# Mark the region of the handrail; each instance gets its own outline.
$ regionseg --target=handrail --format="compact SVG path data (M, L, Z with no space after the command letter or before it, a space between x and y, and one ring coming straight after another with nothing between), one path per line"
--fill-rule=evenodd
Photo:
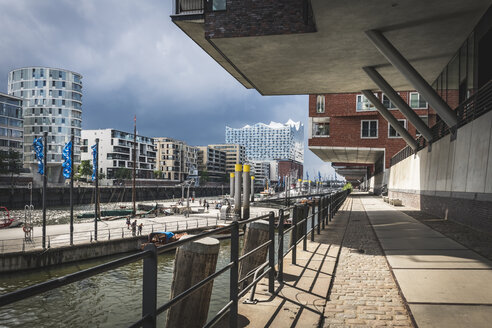
M301 205L283 208L279 210L279 243L279 255L277 259L279 268L275 277L275 261L274 256L276 239L274 234L275 220L274 212L246 220L233 222L227 226L213 229L158 247L151 244L142 251L122 258L71 274L9 293L0 296L0 307L93 276L142 259L144 260L142 317L131 325L131 327L156 327L156 316L157 316L226 272L230 271L230 300L204 327L210 327L219 321L226 313L230 311L230 326L237 326L237 301L253 287L253 294L257 283L268 274L269 290L273 294L274 278L283 283L283 259L290 251L294 249L293 258L294 262L295 249L300 242L304 240L304 250L308 235L312 231L311 240L314 240L314 229L327 222L338 209L347 196L349 191L339 191L334 193L317 197L315 201ZM190 242L230 230L231 232L231 261L223 267L160 306L145 301L156 295L156 283L146 283L151 278L157 280L157 255ZM269 240L241 256L238 255L239 245L239 226L267 218L269 222ZM267 261L255 268L243 279L238 280L238 263L247 257L259 251L268 246L269 254ZM297 228L302 225L306 226L298 240L294 240L287 253L283 254L283 242L285 234L292 231L294 237ZM283 221L285 217L285 210L291 210L296 217L289 229L283 229ZM253 282L239 292L238 284L251 276L252 271L255 275ZM305 208L311 207L312 212L295 210L301 206ZM307 228L308 219L312 220L312 226L309 232ZM262 274L257 276L262 269Z

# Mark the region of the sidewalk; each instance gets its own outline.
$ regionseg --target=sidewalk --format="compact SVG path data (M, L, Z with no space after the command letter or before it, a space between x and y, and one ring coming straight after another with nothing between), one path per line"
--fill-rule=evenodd
M284 259L285 281L283 287L277 284L275 297L267 293L267 280L260 281L255 298L260 301L254 305L242 303L249 295L240 300L240 327L364 327L386 326L411 327L416 323L420 327L489 327L492 320L492 262L439 233L384 202L379 198L361 194L353 194L346 201L334 219L320 235L316 235L315 242L308 242L308 251L302 251L302 243L298 246L297 265L292 265L290 255Z

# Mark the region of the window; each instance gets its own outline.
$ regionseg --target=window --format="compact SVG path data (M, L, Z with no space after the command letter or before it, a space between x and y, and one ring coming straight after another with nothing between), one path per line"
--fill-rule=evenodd
M319 122L313 122L313 137L320 137L329 136L329 122L323 122L325 123Z
M425 125L429 126L428 117L429 116L419 116L425 124ZM417 129L416 131L416 135L417 137L421 136L421 134Z
M397 108L386 95L383 94L382 97L382 102L385 107L389 109L395 109Z
M361 138L377 138L378 136L378 120L362 120L361 123Z
M410 98L410 107L416 109L426 109L428 108L428 104L422 97L419 93L415 92L411 92L410 95L409 100Z
M372 105L372 104L364 95L360 94L358 94L356 100L356 111L360 112L361 111L372 111L377 109ZM378 98L377 94L374 95Z
M325 96L322 95L318 95L317 97L316 108L316 112L319 113L324 113L325 111Z
M213 11L217 11L226 10L226 0L213 0L212 7Z
M390 125L392 124L388 123L388 137L391 138L399 138L402 136ZM398 121L405 129L407 128L406 121L405 119L398 119Z

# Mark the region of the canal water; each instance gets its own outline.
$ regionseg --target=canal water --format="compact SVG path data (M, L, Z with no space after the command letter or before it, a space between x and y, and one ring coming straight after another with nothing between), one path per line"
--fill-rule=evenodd
M142 295L142 260L54 290L0 308L0 327L126 327L141 317ZM0 295L9 292L107 262L118 257L106 258L91 260L76 264L70 264L38 270L0 276ZM174 265L174 252L159 255L158 268L158 307L169 301ZM229 301L229 275L227 271L215 279L209 314L213 316ZM221 241L217 266L218 270L229 263L230 251L230 240ZM158 324L162 327L165 322L165 313L158 316Z

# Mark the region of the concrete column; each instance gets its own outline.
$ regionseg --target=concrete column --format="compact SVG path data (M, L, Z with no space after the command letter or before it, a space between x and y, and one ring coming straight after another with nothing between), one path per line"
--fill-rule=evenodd
M251 202L254 202L254 196L255 190L254 188L255 176L251 176Z
M398 94L376 70L372 67L364 67L363 69L366 73L372 80L383 92L399 110L408 120L420 132L427 141L432 141L432 133L430 129L422 120L417 114Z
M245 236L244 245L241 255L243 255L254 249L260 245L268 241L269 237L269 222L265 220L258 220L247 225ZM268 247L265 247L242 260L239 266L239 278L240 280L246 276L250 272L266 261L268 251ZM240 285L241 289L245 287L254 280L252 276Z
M427 82L415 69L384 36L380 31L374 30L370 30L365 32L367 36L374 45L387 59L414 87L425 99L449 127L453 127L457 125L457 115Z
M240 164L235 164L235 183L234 204L234 212L237 218L241 220L241 179L242 165Z
M243 213L242 218L247 220L250 216L250 202L251 184L248 182L252 179L250 179L250 165L245 164L244 166L243 164L243 182L244 180L243 187Z
M199 240L187 243L177 248L176 253L173 278L170 297L173 298L199 282L215 272L220 245L217 239L207 237ZM166 327L202 327L206 324L213 286L213 281L212 281L170 308L167 314L166 323ZM185 236L181 238L189 238L189 236Z
M235 186L234 181L235 177L235 173L230 173L230 196L231 198L234 197L234 190Z
M367 99L374 105L381 114L391 125L401 136L405 141L413 150L417 150L417 143L409 133L386 108L370 90L362 90L362 92Z

